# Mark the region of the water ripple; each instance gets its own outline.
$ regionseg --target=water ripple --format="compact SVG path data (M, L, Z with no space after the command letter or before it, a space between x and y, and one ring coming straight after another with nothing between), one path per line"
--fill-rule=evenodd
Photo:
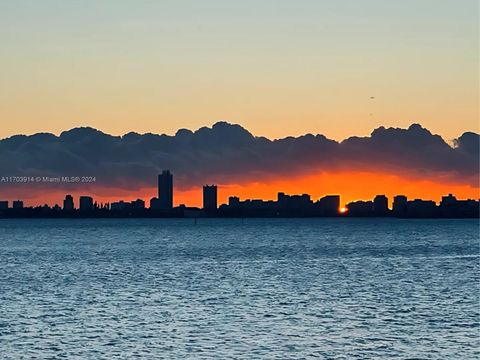
M89 359L141 358L176 359L361 359L384 358L415 359L472 359L480 357L480 289L478 221L363 219L205 220L194 223L188 220L48 220L28 221L0 220L0 353L2 359L58 358Z

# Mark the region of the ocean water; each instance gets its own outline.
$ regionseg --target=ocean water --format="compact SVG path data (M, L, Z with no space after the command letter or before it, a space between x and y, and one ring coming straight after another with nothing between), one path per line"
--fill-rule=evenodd
M0 359L113 359L117 358L174 359L473 359L480 357L480 261L479 222L474 220L324 219L211 219L189 220L124 219L120 220L0 220Z

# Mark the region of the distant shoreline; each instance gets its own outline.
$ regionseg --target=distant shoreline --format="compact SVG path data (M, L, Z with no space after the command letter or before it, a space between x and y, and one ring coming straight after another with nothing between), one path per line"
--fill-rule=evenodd
M190 219L194 220L199 219L480 219L480 216L398 216L392 215L386 216L370 215L372 216L349 215L327 216L311 216L293 215L289 216L285 215L244 215L246 216L236 215L227 216L219 215L206 215L194 216L158 214L104 214L100 215L94 214L83 214L79 213L73 214L28 214L10 214L0 214L0 219L66 219L71 220L94 219Z

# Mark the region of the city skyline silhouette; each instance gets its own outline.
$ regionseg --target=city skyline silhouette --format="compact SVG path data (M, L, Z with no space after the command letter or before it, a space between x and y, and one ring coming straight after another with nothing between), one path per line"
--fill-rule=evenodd
M65 197L62 208L57 204L52 207L47 205L28 207L24 207L22 200L14 200L10 208L8 200L0 200L0 217L91 217L95 218L114 217L216 217L389 217L412 218L476 218L480 216L480 201L472 199L459 200L452 194L444 195L438 206L433 200L415 199L410 200L404 195L396 195L390 208L388 197L382 194L377 195L371 200L361 200L348 203L344 208L340 206L340 195L326 195L314 201L309 194L288 195L283 192L278 192L276 201L259 199L242 199L234 195L229 196L228 203L219 205L217 201L217 185L203 185L203 208L191 207L184 204L173 206L174 190L174 178L170 170L164 170L158 175L157 196L150 199L147 207L145 200L139 198L133 201L120 200L110 203L97 203L93 196L85 195L79 196L77 208L74 199L69 193Z

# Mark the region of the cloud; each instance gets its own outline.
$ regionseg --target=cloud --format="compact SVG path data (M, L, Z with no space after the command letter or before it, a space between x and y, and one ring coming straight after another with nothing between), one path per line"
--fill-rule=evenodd
M441 178L478 187L479 165L479 135L468 131L453 141L455 146L450 146L442 138L415 124L406 129L379 127L369 137L352 137L340 142L333 141L322 135L307 135L273 140L255 136L239 125L218 122L211 128L203 127L195 131L180 129L174 136L130 133L123 136L112 136L91 128L76 128L62 133L58 136L42 133L30 136L18 135L0 141L0 176L95 176L97 180L96 186L134 190L142 187L155 185L157 174L163 169L169 169L174 173L176 186L183 189L208 183L232 184L255 180L267 182L269 178L292 177L320 171L387 171L393 174L415 176L421 178L437 179ZM55 184L50 186L69 188L73 185ZM8 184L0 183L0 189L8 188ZM43 183L34 186L48 186Z

